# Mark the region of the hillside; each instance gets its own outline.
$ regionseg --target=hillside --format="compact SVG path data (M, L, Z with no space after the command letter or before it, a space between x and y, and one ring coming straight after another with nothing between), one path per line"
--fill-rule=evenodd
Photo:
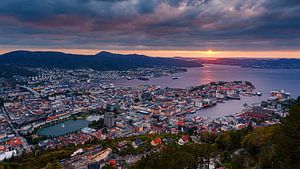
M248 68L252 68L271 69L300 69L300 59L264 59L246 58L219 58L215 60L211 60L199 59L201 60L195 59L194 61L198 60L198 63L205 64L213 64L228 65L239 66Z
M0 63L18 66L36 67L59 68L71 69L82 68L90 68L98 70L125 70L140 67L166 66L187 67L196 67L203 66L199 63L189 61L185 61L180 59L170 58L149 57L144 55L131 54L125 55L112 53L103 51L95 55L88 55L70 54L59 52L43 52L39 51L35 52L27 51L14 51L1 55L0 56Z

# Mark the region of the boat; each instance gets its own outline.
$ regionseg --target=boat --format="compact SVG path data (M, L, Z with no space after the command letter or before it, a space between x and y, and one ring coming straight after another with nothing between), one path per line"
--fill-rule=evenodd
M128 80L133 80L133 78L128 76L128 77L125 78Z
M227 98L233 100L241 100L241 98L237 95L228 95Z
M202 119L202 117L198 116L195 117L191 120L195 122L200 122Z
M176 114L177 117L185 117L187 115L185 114L187 113L184 112Z
M196 113L196 110L193 110L189 113L192 114Z
M250 97L254 94L250 93L241 93L241 95L246 97ZM255 95L257 95L256 92Z
M179 79L179 77L173 76L172 79L174 80Z
M60 126L63 128L66 126L63 124Z
M146 81L150 79L148 76L142 76L138 77L139 80L143 80Z
M225 103L225 101L223 100L217 100L217 103Z
M257 92L256 93L257 96L262 96L262 92L259 91Z

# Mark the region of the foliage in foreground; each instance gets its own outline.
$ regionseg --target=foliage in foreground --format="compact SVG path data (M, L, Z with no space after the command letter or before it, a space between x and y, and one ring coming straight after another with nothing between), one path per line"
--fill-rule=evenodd
M144 158L141 159L138 163L131 167L131 169L143 169L141 168L150 169L156 169L160 168L169 169L193 169L197 167L197 166L201 166L204 167L209 165L210 158L214 158L216 155L217 149L216 145L212 144L192 144L188 145L180 146L174 144L163 148L161 153L154 153L149 155Z
M221 166L232 169L254 168L261 169L300 169L300 97L290 109L289 115L283 120L281 125L275 125L267 127L261 127L253 129L250 127L236 131L229 131L219 135L216 139L210 139L214 141L198 144L194 143L183 147L177 146L168 147L160 153L154 153L144 158L131 167L131 169L147 169L172 168L176 169L191 168L195 168L198 166L207 167L209 158L213 160L217 166Z

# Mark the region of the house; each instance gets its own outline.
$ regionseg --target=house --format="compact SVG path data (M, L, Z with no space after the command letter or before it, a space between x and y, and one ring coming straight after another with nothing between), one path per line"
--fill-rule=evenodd
M81 154L85 151L81 148L75 151L71 154L71 157L73 157L79 154Z
M155 133L156 132L152 130L147 133L150 135L154 135Z
M17 155L17 151L15 150L11 150L13 151L7 151L3 153L0 154L0 162L4 160L4 159L8 159L12 158L12 157Z
M89 157L89 160L94 160L92 161L100 162L104 160L104 161L108 159L108 158L111 154L112 153L112 149L110 148L105 148L107 149L103 150L100 152Z
M116 146L119 151L127 146L127 141L123 140L123 141L118 142Z
M191 136L192 141L195 143L199 143L201 141L199 136Z
M137 148L143 144L143 141L141 139L137 139L132 142L132 146L135 148Z
M108 165L112 167L113 168L115 168L116 164L116 160L115 159L111 159L108 161Z
M12 139L7 143L13 147L16 147L22 145L22 142L20 138L14 138Z
M162 142L161 138L155 138L155 139L151 141L151 145L153 146L157 146L161 144Z
M93 162L95 163L88 164L87 169L100 169L101 167L99 163L97 162Z
M181 145L185 145L188 141L188 136L186 135L184 135L179 139L178 144Z
M84 127L86 128L81 129L82 132L86 134L91 134L95 132L96 132L96 130L88 127Z

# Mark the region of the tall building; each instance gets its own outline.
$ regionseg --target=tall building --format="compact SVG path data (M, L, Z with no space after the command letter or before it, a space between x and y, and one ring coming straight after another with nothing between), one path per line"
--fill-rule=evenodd
M115 116L113 112L107 112L109 113L105 113L104 116L104 125L108 127L109 128L113 127L114 125L115 127Z

